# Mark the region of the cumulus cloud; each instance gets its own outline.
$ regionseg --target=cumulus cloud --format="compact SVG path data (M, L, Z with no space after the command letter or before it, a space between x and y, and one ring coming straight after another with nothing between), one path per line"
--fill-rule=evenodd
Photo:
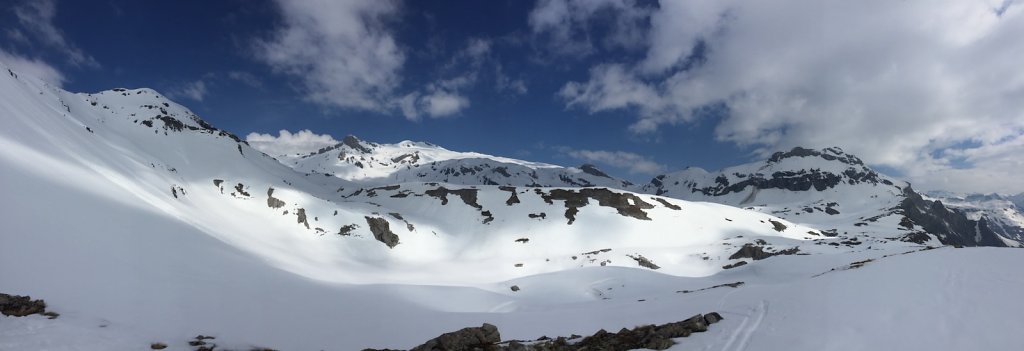
M269 39L257 41L256 50L258 58L276 70L296 77L301 81L308 99L321 104L347 108L384 112L392 108L395 98L394 91L402 81L400 71L406 59L385 22L387 18L396 14L399 6L394 1L378 0L335 1L325 0L277 0L277 4L283 18L283 26L277 29Z
M55 26L53 22L57 9L54 0L30 0L13 7L13 11L22 27L33 36L36 42L43 44L62 53L72 65L96 68L100 65L93 57L85 53L75 45L66 39L63 32ZM25 40L26 36L19 30L8 31L9 36Z
M175 97L184 97L199 102L203 101L208 92L206 83L202 80L197 80L189 83L177 90L173 90L169 93Z
M594 53L599 45L608 48L632 48L641 42L646 18L651 10L646 6L639 6L635 0L540 0L529 15L528 22L531 32L543 42L547 50L557 56L584 57ZM593 28L594 18L602 18L607 20L605 24L604 38L599 40L593 38L598 31Z
M23 74L29 75L59 87L65 82L65 77L61 72L52 66L40 60L27 58L14 54L6 52L0 49L0 61L9 67L12 71Z
M667 167L654 161L647 157L633 153L621 151L585 150L575 150L566 148L562 148L563 152L570 157L587 162L600 164L627 170L631 174L652 175L666 172Z
M271 134L251 133L246 136L246 141L254 148L272 156L289 156L299 154L307 154L322 148L340 143L328 134L316 134L309 130L301 130L295 133L292 133L286 130L280 130L278 137Z
M276 0L283 18L283 25L276 30L271 37L256 41L257 58L277 71L299 79L307 100L323 105L341 108L371 111L383 114L401 114L411 120L418 120L423 116L434 118L453 116L470 106L469 98L461 91L476 84L481 66L490 56L492 42L485 38L471 38L463 48L454 53L449 61L441 65L439 77L420 87L401 92L403 80L402 70L407 55L396 41L389 21L399 14L400 3L386 0L331 1L327 0ZM244 83L253 81L239 75L238 80Z
M1018 34L1024 32L1024 8L1005 1L952 1L939 6L924 0L896 2L872 1L861 2L788 0L768 2L709 0L705 1L663 1L649 15L649 27L637 26L644 34L644 54L636 60L617 58L594 66L586 80L567 82L559 93L568 108L577 108L593 113L618 110L633 111L637 119L630 129L637 134L656 133L661 126L695 122L701 110L714 105L727 113L716 123L715 138L766 153L798 145L814 147L838 145L874 164L894 167L912 178L938 185L941 173L956 174L968 186L979 186L1003 173L999 164L980 157L963 157L966 166L953 167L943 150L970 150L979 154L1020 136L1024 126L1024 73L1017 62L1024 45ZM558 16L541 17L551 33L570 32L577 22L601 20L582 11L567 21ZM573 6L574 1L541 1L535 12L550 6ZM1024 187L1020 182L1004 178L998 186L1008 189ZM1024 155L1024 147L1009 145L1015 152ZM928 178L918 170L928 170Z

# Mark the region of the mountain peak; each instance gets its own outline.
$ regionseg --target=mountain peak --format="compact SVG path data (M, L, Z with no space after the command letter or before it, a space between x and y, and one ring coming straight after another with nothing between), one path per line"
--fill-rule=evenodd
M777 163L786 159L798 157L818 157L830 161L839 161L847 164L863 166L864 162L854 155L845 153L840 147L830 147L819 150L800 147L793 147L790 151L782 152L784 151L776 152L766 161L769 163Z

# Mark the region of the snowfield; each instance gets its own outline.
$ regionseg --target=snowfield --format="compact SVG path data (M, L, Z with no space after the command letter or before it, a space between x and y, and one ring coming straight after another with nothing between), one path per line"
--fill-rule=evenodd
M1024 257L1015 249L942 247L934 236L918 243L902 240L898 216L878 217L864 228L856 223L876 210L894 207L902 183L875 186L868 194L837 187L834 194L810 201L785 191L730 195L728 203L693 202L650 194L589 167L570 168L447 150L427 143L374 144L354 139L311 155L274 158L257 151L233 135L209 125L192 112L150 89L117 89L94 94L69 93L0 66L0 195L0 292L43 299L60 318L0 316L0 350L96 350L147 349L151 343L166 343L169 350L193 350L186 342L198 334L214 336L219 349L348 350L367 348L410 348L445 332L486 322L498 326L504 340L580 334L682 320L698 313L717 311L726 318L707 332L678 340L677 350L1015 349L1019 344L1014 331L1024 329L1024 305L1015 302L1024 292L1024 277L1016 273ZM839 215L793 215L788 207L824 206L840 197Z

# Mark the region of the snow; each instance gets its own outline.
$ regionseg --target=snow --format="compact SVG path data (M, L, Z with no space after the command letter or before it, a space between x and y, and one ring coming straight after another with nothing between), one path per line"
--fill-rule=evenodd
M488 322L498 326L504 339L527 339L682 320L698 313L717 311L727 318L708 332L680 340L677 349L735 350L744 349L1013 349L1018 343L1013 332L1022 328L1022 305L1013 303L1024 291L1024 280L1013 270L1024 262L1018 251L1007 249L933 249L893 240L880 230L831 238L815 234L861 215L854 189L822 194L822 201L841 197L843 217L823 222L810 215L777 217L757 204L767 199L802 203L783 193L760 191L751 204L757 212L716 203L692 202L616 189L614 196L634 196L653 207L642 211L650 220L630 217L591 198L569 225L564 200L544 201L553 191L579 189L531 186L532 179L555 181L560 174L615 186L617 180L584 173L580 170L446 150L428 143L373 144L373 160L389 160L370 172L338 177L350 164L315 163L338 157L327 152L300 159L292 168L206 125L194 113L146 88L73 95L27 76L0 75L0 190L0 292L43 298L61 317L0 317L0 350L46 350L143 349L158 341L181 351L196 334L213 335L220 348L270 347L282 350L408 348L447 331ZM515 190L469 182L467 177L398 180L405 168L390 159L418 150L423 167L443 165L537 171L538 177L509 176ZM798 247L799 255L773 257L728 270L722 268L742 245L760 240L769 252ZM365 217L384 218L400 241L393 249L373 238ZM426 192L441 189L476 191L476 207L449 193L446 204ZM657 270L642 268L629 255L641 255L661 267ZM170 117L193 129L173 130L156 116ZM741 281L743 286L677 293ZM881 186L867 193L882 198L894 190ZM359 225L348 236L336 234L343 225ZM864 259L875 259L859 269L841 269ZM269 207L268 189L284 206ZM876 225L895 226L895 218L881 218ZM306 214L309 228L299 222L299 208ZM838 244L855 236L863 245ZM505 203L514 191L520 203ZM776 231L774 221L787 227Z

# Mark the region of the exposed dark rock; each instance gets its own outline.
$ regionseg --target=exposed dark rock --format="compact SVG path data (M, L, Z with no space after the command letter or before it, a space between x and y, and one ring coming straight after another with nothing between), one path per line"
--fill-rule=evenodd
M913 232L905 235L899 238L900 241L906 242L910 242L920 244L925 244L931 240L931 236L924 232Z
M283 207L285 204L285 202L279 199L273 197L274 188L270 187L267 193L268 197L267 202L268 207L276 209Z
M780 222L773 220L768 219L770 220L768 221L773 225L773 229L779 232L781 232L788 228L787 227L787 226Z
M365 216L365 218L370 229L373 234L375 239L383 243L391 248L399 244L399 238L397 234L393 233L390 229L389 223L386 219L377 217L378 218Z
M968 219L963 213L946 208L941 202L925 200L908 186L903 189L904 200L900 204L899 209L908 220L906 221L901 220L901 224L905 229L910 222L922 227L926 233L934 234L943 245L979 246L990 246L1003 247L1008 246L988 226L987 222L984 217L977 221ZM921 235L916 238L923 238Z
M715 312L711 312L704 315L704 319L707 325L714 324L724 319L719 313Z
M652 198L655 200L660 203L664 206L670 209L675 210L681 210L681 206L675 205L661 198Z
M499 189L504 191L508 191L510 193L510 197L505 201L506 205L511 206L520 203L520 201L517 195L515 187L505 186L500 186Z
M487 224L493 221L495 219L490 211L481 211L480 213L484 218L482 221L483 224Z
M510 287L511 291L516 292L520 290L520 289L517 285L513 285Z
M726 265L721 268L726 269L730 269L742 266L747 264L747 262L745 261L740 261L733 264Z
M798 253L800 248L795 247L775 252L770 252L764 251L763 247L753 244L747 243L731 256L729 256L729 259L750 258L754 260L760 260L779 255L790 255Z
M155 350L162 350L167 348L167 345L163 343L153 343L150 345L150 349Z
M241 195L248 196L246 197L250 196L250 194L244 190L244 186L242 183L238 183L235 187L236 192Z
M490 324L485 323L480 327L471 327L462 329L454 332L446 333L423 344L413 348L409 351L453 351L466 350L466 351L478 349L491 348L501 340L497 327Z
M562 200L566 208L565 216L568 220L568 224L572 224L575 220L575 216L579 208L583 207L590 203L588 199L593 199L598 201L600 206L610 207L615 208L620 215L645 220L650 220L647 214L644 210L654 208L652 204L645 202L639 197L633 194L615 192L605 188L585 188L577 190L559 189L553 189L549 192L541 195L545 202L549 204L553 204L553 200Z
M30 296L11 295L0 293L0 313L5 316L22 317L34 314L42 314L46 312L46 304L44 300L32 300ZM50 319L55 319L52 315Z
M440 199L442 205L446 205L448 201L447 195L451 194L459 196L465 204L478 209L482 209L482 206L477 203L477 197L478 189L467 188L465 189L449 189L442 187L437 187L439 188L425 191L425 195L426 195Z
M648 259L643 256L638 254L639 255L626 255L636 261L642 267L650 269L655 270L659 269L660 267L652 262Z
M363 153L369 153L373 151L362 145L359 139L352 135L348 135L343 139L342 144L352 149L359 151Z
M306 228L306 230L310 228L304 208L300 208L296 210L297 218L297 223L303 224Z
M609 248L605 248L605 249L596 250L588 252L581 253L581 255L589 256L590 255L595 255L601 253L609 252L613 249Z
M528 217L531 218L535 219L537 218L544 219L546 218L546 214L542 212L541 213L533 214L528 214Z
M345 236L349 236L353 230L354 230L359 227L358 225L353 223L354 224L350 224L342 226L339 230L338 235Z
M529 242L529 239L527 238L519 238L514 241L520 243L525 243Z
M584 164L579 167L584 173L596 176L601 177L612 179L612 177L601 171L591 164Z

